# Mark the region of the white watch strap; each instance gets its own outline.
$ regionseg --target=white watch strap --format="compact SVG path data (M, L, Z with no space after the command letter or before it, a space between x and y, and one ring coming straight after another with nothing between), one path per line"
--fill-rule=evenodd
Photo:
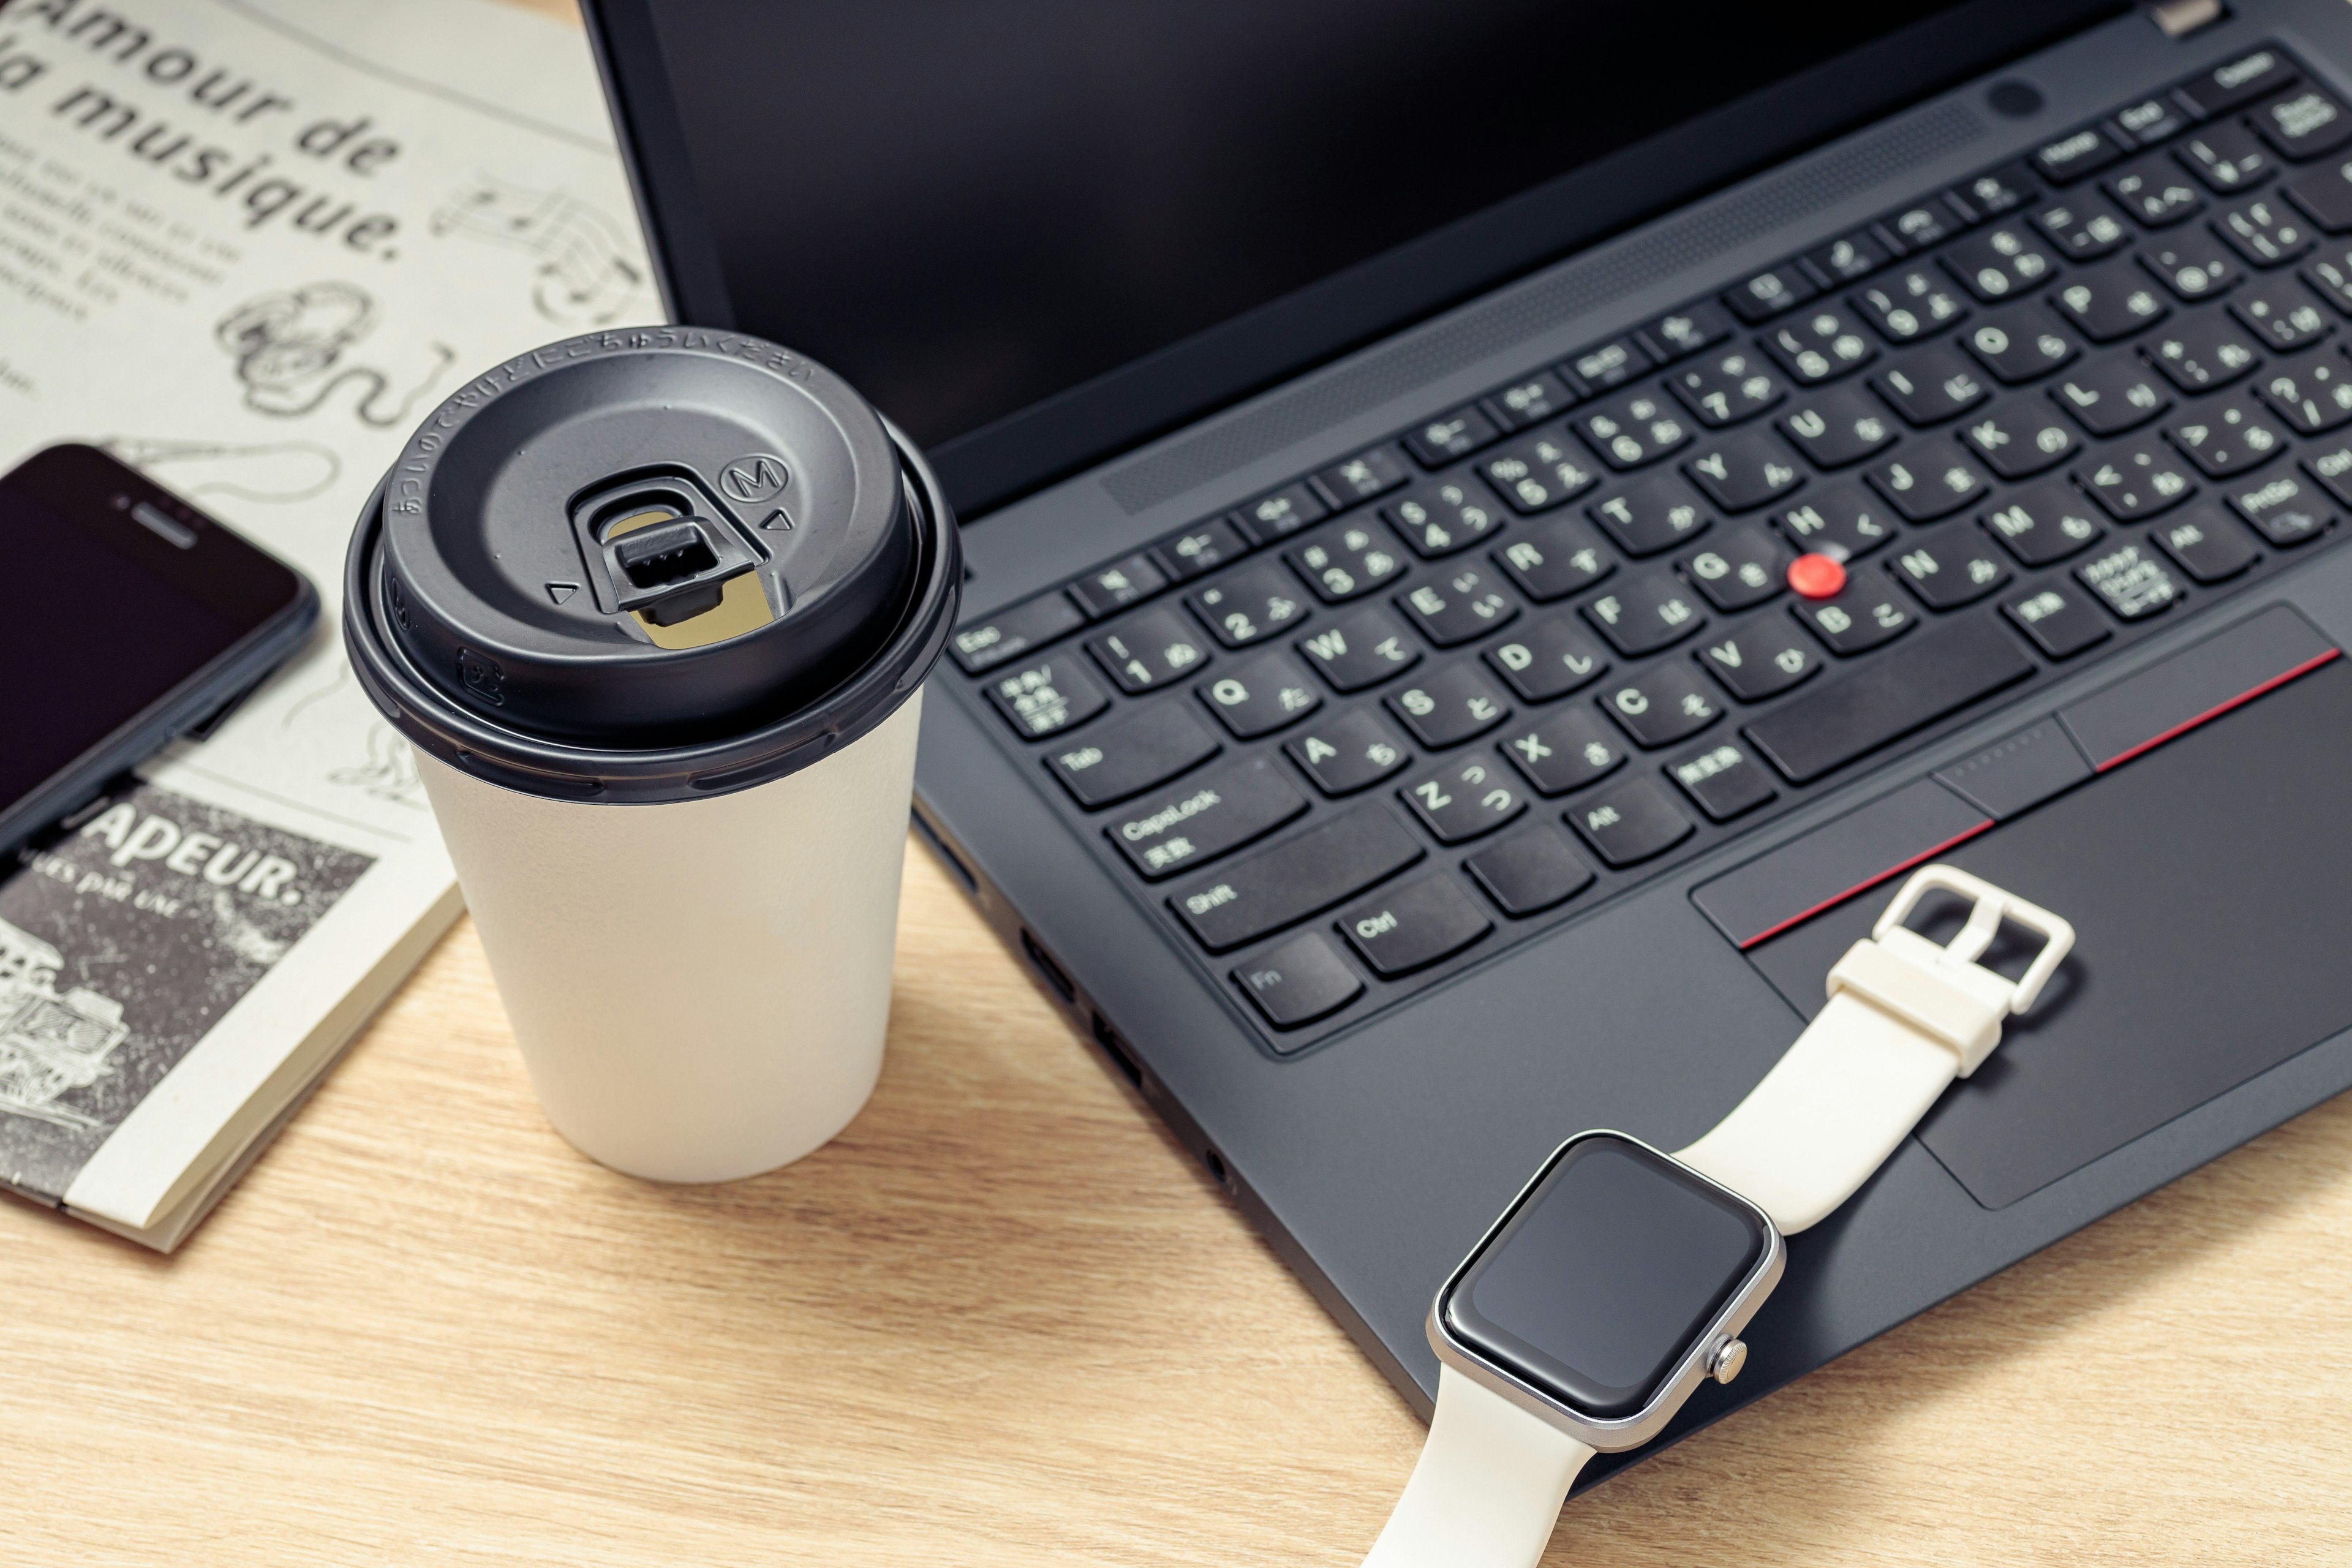
M1441 1366L1437 1399L1427 1442L1388 1522L1365 1562L1366 1568L1533 1568L1544 1552L1570 1484L1595 1450L1449 1367Z
M2074 941L2069 922L1957 868L1933 865L1914 874L1864 942L1857 942L1829 973L1827 1003L1789 1051L1723 1121L1675 1157L1765 1208L1784 1235L1804 1230L1832 1213L1878 1169L1955 1078L1971 1074L2000 1041L2002 1020L2031 1006ZM1970 918L1949 946L1937 946L1901 924L1924 894L1937 888L1974 900ZM2014 984L1977 963L2006 920L2042 934L2044 947Z
M1829 974L1829 1001L1789 1051L1720 1124L1675 1157L1757 1203L1787 1235L1823 1219L1869 1178L1955 1078L1970 1075L1999 1042L2002 1020L2031 1006L2074 942L2069 922L1957 868L1937 865L1915 872L1865 940L1853 945ZM1595 1449L1444 1365L1426 1447L1365 1568L1531 1568L1542 1556L1570 1486ZM1901 924L1926 892L1938 888L1975 900L1964 930L1946 947L1933 943ZM2015 984L1978 964L2005 919L2043 935L2044 948Z

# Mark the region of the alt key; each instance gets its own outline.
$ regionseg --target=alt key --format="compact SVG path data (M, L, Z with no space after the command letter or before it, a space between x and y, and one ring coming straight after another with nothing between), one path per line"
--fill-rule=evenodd
M1352 971L1327 936L1308 931L1231 972L1234 980L1276 1029L1292 1029L1328 1016L1354 999L1364 989L1364 982Z

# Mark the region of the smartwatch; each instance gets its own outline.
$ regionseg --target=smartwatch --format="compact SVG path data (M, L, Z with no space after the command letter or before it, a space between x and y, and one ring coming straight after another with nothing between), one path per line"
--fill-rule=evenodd
M2074 942L2069 922L1965 872L1937 864L1914 873L1872 930L1829 973L1827 1003L1792 1047L1720 1124L1673 1154L1617 1131L1582 1131L1554 1152L1436 1293L1425 1329L1441 1363L1438 1398L1424 1451L1366 1568L1529 1568L1541 1557L1571 1482L1593 1452L1633 1449L1654 1438L1706 1378L1729 1384L1747 1360L1742 1332L1782 1276L1786 1237L1825 1218L1872 1175L1955 1078L1969 1077L1999 1043L2003 1019L2031 1007ZM1903 925L1926 893L1937 889L1973 900L1960 933L1941 946ZM2042 936L2041 949L2016 982L1978 963L2006 921Z

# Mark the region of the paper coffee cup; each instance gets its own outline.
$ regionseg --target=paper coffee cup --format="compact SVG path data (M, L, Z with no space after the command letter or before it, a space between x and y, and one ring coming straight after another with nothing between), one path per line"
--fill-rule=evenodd
M838 377L816 363L755 338L677 328L601 333L552 345L500 366L452 396L412 437L358 523L348 561L343 630L362 686L411 743L538 1097L558 1131L592 1158L631 1174L676 1183L733 1180L793 1161L832 1138L864 1105L880 1068L922 684L953 624L961 573L953 514L919 452Z

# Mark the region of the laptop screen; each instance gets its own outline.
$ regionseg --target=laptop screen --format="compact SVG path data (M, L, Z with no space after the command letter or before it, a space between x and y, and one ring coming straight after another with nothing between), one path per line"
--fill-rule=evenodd
M773 337L839 369L929 449L966 510L1013 495L1360 343L2078 23L2113 0L1893 0L1792 6L1590 0L864 0L855 5L776 0L602 0L601 38L678 318Z

